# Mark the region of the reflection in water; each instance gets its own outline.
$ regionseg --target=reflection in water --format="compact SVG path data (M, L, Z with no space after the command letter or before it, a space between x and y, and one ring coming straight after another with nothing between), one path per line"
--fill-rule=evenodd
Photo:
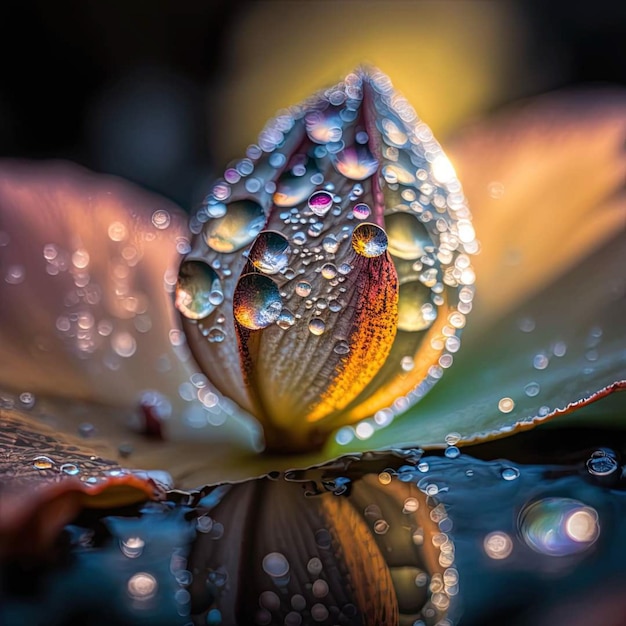
M66 529L48 566L33 570L21 560L6 565L0 616L2 624L36 623L54 611L58 624L83 623L268 625L279 624L442 626L497 623L533 624L561 603L579 599L572 595L597 575L624 584L626 577L620 556L626 548L623 524L626 502L620 481L606 488L603 475L589 459L608 458L618 461L618 455L605 449L582 453L574 464L555 466L478 460L466 455L424 454L420 449L349 456L316 468L289 471L246 482L205 487L192 492L172 491L166 503L148 503L136 508L83 515Z

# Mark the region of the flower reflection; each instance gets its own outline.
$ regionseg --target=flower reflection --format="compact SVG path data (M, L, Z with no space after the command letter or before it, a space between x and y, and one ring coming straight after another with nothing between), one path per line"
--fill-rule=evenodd
M39 523L45 504L62 501L51 535L84 505L109 506L162 496L171 485L162 475L129 471L106 459L124 456L123 466L167 466L183 486L260 475L272 467L302 466L367 447L424 445L446 448L445 463L455 463L464 444L524 429L606 395L623 385L624 248L614 234L624 215L611 204L625 165L621 147L626 122L621 95L587 120L588 130L538 174L529 164L545 146L542 104L517 128L515 119L492 139L482 131L459 140L453 160L460 175L479 166L470 182L484 235L475 273L470 258L479 248L455 170L427 129L381 75L351 74L341 86L271 121L244 157L227 168L187 227L183 214L170 203L117 181L58 165L4 164L0 181L1 306L2 384L16 393L2 395L2 445L9 453L0 468L14 492L0 502L0 549L6 549L24 519ZM415 589L429 585L420 613L430 624L444 618L457 589L453 524L440 498L448 486L430 475L430 464L416 456L363 474L323 475L321 481L288 471L281 482L245 483L232 490L243 498L228 498L229 487L194 494L207 589L220 588L224 545L231 546L243 506L249 512L255 490L292 508L288 526L311 530L310 515L316 520L308 564L320 575L325 559L337 559L352 579L355 604L371 608L374 621L393 609L414 614ZM554 498L531 503L520 516L520 535L531 549L553 557L583 552L599 539L598 511L574 499ZM257 622L273 609L291 614L301 590L287 550L274 538L287 533L260 532L254 566L278 588L293 591L290 608L266 589L249 588ZM82 439L50 435L45 420L63 429L86 420L114 445L106 451L84 445L92 429L76 429ZM482 549L491 561L514 556L513 535L500 529L485 536ZM313 620L324 621L331 615L324 599L340 586L320 577L311 582ZM128 579L128 594L139 603L154 597L159 584L153 575L142 571ZM571 146L587 148L603 178L582 171L585 195L570 189L571 176L581 172ZM419 564L389 566L386 560L401 536ZM542 294L540 289L574 263L583 230L586 252L598 250ZM128 559L142 558L145 539L128 534L119 546ZM14 494L30 485L45 486L27 507ZM270 450L302 454L285 458L260 456L261 427ZM520 471L504 466L497 480L517 487ZM274 518L275 505L257 516L262 527L286 523ZM223 620L212 595L205 609L208 624ZM608 457L589 464L591 475L610 474ZM293 483L303 483L312 503L299 507ZM568 209L548 218L534 213L558 202ZM502 204L486 217L479 207L485 198ZM460 331L467 325L469 349L460 351ZM558 123L568 131L582 124L566 117ZM377 559L374 574L364 566L364 555ZM422 398L455 361L444 382ZM467 315L474 306L474 284L477 290L475 323ZM142 434L164 441L149 446ZM500 145L513 126L513 141ZM345 551L323 553L339 544ZM182 331L173 310L182 313Z

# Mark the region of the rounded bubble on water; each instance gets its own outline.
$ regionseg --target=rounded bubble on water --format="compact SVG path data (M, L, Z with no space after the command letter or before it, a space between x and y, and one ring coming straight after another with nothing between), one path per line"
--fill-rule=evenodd
M556 557L580 553L590 548L598 539L600 532L600 525L596 510L574 499L558 497L551 497L532 502L525 506L518 519L520 534L529 547L539 553Z
M359 220L365 220L370 216L371 212L370 207L365 203L357 203L353 208L352 213L355 218Z
M397 212L389 215L385 219L385 225L389 242L389 251L391 255L402 259L411 260L415 260L421 257L424 253L424 247L431 245L432 247L432 242L423 224L419 222L416 216L406 212Z
M323 190L320 190L313 193L308 199L308 206L315 215L322 217L326 215L332 206L333 202L333 195L327 191Z
M520 475L520 470L514 467L506 467L501 470L501 474L502 478L506 481L511 481L516 480Z
M133 600L140 601L147 601L155 596L158 588L157 580L151 574L144 572L139 572L130 578L127 584L127 591Z
M247 329L256 330L266 328L278 320L282 309L282 301L278 287L269 277L259 274L244 274L240 278L235 288L233 299L233 308L235 317L238 323Z
M262 563L263 570L270 576L274 578L282 578L288 574L290 567L287 559L281 552L270 552L263 558Z
M290 247L287 238L275 231L263 231L257 237L249 253L248 259L257 269L266 274L274 275L278 273L286 268L289 262Z
M206 244L213 250L220 253L230 253L238 251L250 244L264 227L266 218L263 209L258 203L248 199L235 201L229 204L226 212L222 217L211 219L205 224L203 232Z
M511 538L507 533L500 531L495 531L490 533L484 538L483 545L483 549L488 557L495 560L502 560L509 557L513 549L513 542Z
M192 260L181 263L175 293L175 306L185 318L196 320L204 319L214 311L216 306L223 301L223 294L221 284L218 276L214 269L202 261Z
M371 223L362 223L355 228L352 235L352 247L358 254L367 258L372 258L380 256L386 252L388 244L387 236L384 230L375 224Z
M308 326L309 331L314 335L318 336L323 334L325 330L326 326L325 322L320 318L315 317L310 320Z

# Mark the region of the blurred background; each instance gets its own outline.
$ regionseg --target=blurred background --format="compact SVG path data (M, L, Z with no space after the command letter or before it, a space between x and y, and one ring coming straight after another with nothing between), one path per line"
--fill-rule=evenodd
M517 99L564 87L596 83L626 84L626 2L522 2L325 0L255 2L248 0L116 0L104 2L100 0L5 0L0 11L0 46L2 65L0 84L0 156L69 159L98 171L118 174L164 194L189 210L200 201L208 184L228 160L240 156L271 114L338 80L359 63L372 63L386 71L443 143L461 127Z

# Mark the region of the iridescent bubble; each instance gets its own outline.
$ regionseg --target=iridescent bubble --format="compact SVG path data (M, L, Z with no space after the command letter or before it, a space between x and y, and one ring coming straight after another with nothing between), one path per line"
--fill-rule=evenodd
M419 281L410 281L400 285L398 300L398 329L404 331L415 332L424 330L430 327L437 317L437 307L433 306L430 301L430 290Z
M287 267L289 260L290 249L288 239L280 233L273 231L263 231L257 237L251 249L248 257L250 262L258 269L265 274L276 274Z
M181 264L175 292L175 306L186 318L195 320L204 319L214 311L218 294L222 294L222 288L217 273L207 264L201 261L192 260Z
M522 537L528 546L537 552L551 556L566 556L582 552L590 548L600 535L600 526L596 510L574 499L558 497L550 497L528 504L521 512L518 521L518 526Z
M358 146L349 147L333 155L331 161L336 170L345 177L354 180L364 180L374 174L377 170L379 163L367 147L363 145L356 145Z
M406 212L397 212L389 215L385 219L385 225L389 242L389 251L393 256L404 259L414 260L420 258L424 253L424 247L432 244L427 232L422 223L418 220L416 216Z
M278 287L269 277L259 274L244 274L240 278L235 288L233 299L233 308L235 317L238 323L251 330L257 330L265 328L277 321L282 309L282 301Z
M371 212L370 208L367 204L363 203L359 203L354 206L352 211L353 215L356 219L363 220L367 219L370 216Z
M321 217L327 214L333 203L333 195L327 191L321 190L313 193L308 200L308 206L314 214Z
M216 219L209 220L204 227L204 237L207 244L212 250L222 253L230 253L238 251L250 244L264 227L266 219L263 209L259 204L251 200L246 199L232 202L228 205L226 214Z
M377 225L370 223L364 223L357 226L354 230L352 236L352 247L358 254L367 258L373 258L381 255L385 253L387 249L388 241L385 231Z

